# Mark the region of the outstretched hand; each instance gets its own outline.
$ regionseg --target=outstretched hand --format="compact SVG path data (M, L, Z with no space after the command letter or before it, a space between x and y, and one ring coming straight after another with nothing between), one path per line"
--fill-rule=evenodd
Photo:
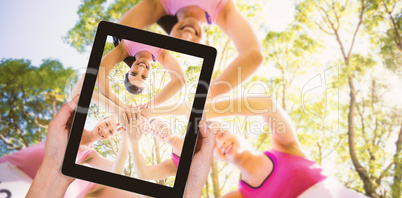
M130 111L128 114L126 111L125 116L125 121L127 130L127 134L130 141L133 142L138 142L141 138L144 131L146 121L145 118L143 118L140 111L138 107L130 107Z

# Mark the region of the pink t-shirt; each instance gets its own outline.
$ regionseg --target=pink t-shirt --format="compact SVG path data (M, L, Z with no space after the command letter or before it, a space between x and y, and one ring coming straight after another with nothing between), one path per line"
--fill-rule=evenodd
M230 0L160 0L161 3L168 15L176 15L177 11L182 8L184 7L193 6L197 6L204 10L206 12L207 22L210 24L215 22L219 14L229 1Z
M263 198L267 197L284 198L292 198L298 196L315 184L326 179L326 175L320 174L322 170L315 162L302 157L297 156L284 153L271 149L271 150L264 152L273 162L273 169L271 173L259 187L252 187L243 181L240 181L239 191L244 198Z
M6 162L6 161L12 164L33 179L35 176L39 168L42 163L44 156L45 140L35 145L25 148L6 156L0 158L0 163ZM96 184L81 180L76 179L69 187L66 193L65 197L80 197L78 196L84 197ZM82 163L85 158L92 152L95 152L92 148L81 151L78 151L76 161L77 165L78 164Z
M180 161L180 157L173 153L172 154L172 158L171 158L173 162L176 167L177 169Z
M35 145L22 149L11 154L0 158L0 163L6 162L6 161L12 164L29 176L30 178L34 179L35 176L42 162L44 157L44 153L45 141L43 141Z
M86 181L78 179L75 179L70 185L67 190L64 197L67 198L78 198L85 197L85 196L90 190L94 188L96 184ZM80 164L87 158L90 153L95 152L93 148L90 148L82 151L78 151L76 160L76 164Z
M147 51L151 53L152 55L153 61L156 62L159 58L163 51L163 49L140 43L132 41L126 40L121 40L124 42L124 46L126 50L130 56L135 57L135 54L142 51Z

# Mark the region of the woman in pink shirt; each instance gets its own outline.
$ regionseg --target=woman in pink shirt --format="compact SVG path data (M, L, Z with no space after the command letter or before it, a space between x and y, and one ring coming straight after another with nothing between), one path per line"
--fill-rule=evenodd
M116 47L106 54L101 61L97 79L96 85L100 92L107 98L122 108L126 109L128 106L116 95L111 86L107 77L108 75L117 64L124 61L130 69L124 76L125 81L124 82L126 88L129 93L136 95L140 94L149 80L149 74L152 69L151 62L159 62L170 76L170 80L161 90L156 96L142 106L149 106L150 104L157 106L168 100L180 91L185 84L184 72L175 58L171 55L169 51L158 48L140 43L127 40L121 40L117 38L114 38L114 44Z
M220 76L211 83L211 87L209 93L209 97L213 97L230 92L230 90L234 89L252 75L263 61L262 51L256 35L251 26L236 8L233 0L143 0L127 12L118 23L137 28L143 29L157 22L172 36L178 38L199 43L203 35L201 26L206 23L218 25L222 30L234 43L238 53L237 57L229 64ZM241 73L239 81L237 78ZM172 21L174 23L167 24Z
M124 115L127 111L119 107L110 101L106 99L103 95L96 91L93 91L92 102L107 109L111 112L112 116L108 116L100 119L92 129L86 129L84 128L76 160L76 164L87 164L93 167L104 170L110 170L114 162L103 157L93 149L93 144L100 140L107 140L111 138L122 129L119 125L117 117L122 120ZM0 163L9 162L31 178L34 179L35 176L43 160L44 154L45 141L0 158ZM76 195L84 191L89 190L92 184L81 180L74 181L67 192L68 197L76 197ZM76 84L72 92L72 96L77 95L80 93L84 77L83 75ZM122 121L122 125L126 124Z
M231 111L227 111L219 113L210 112L206 114L207 119L236 115L247 116L263 116L264 122L257 122L252 125L260 124L260 127L252 127L251 129L259 128L260 133L266 126L270 128L271 143L272 148L262 153L254 151L245 145L243 140L236 134L236 129L229 128L225 128L218 122L208 122L209 129L216 133L216 142L214 152L214 156L218 159L232 164L240 170L241 174L241 179L238 190L227 194L222 197L229 197L262 198L268 197L283 198L292 198L301 196L308 197L334 197L338 198L345 197L364 197L348 189L338 182L337 189L330 191L331 186L322 184L327 181L327 177L322 174L322 170L315 161L309 160L302 150L294 128L289 116L268 96L262 95L235 99L232 101L223 101L212 104L206 104L206 109L226 109L231 108ZM251 131L252 134L258 131Z

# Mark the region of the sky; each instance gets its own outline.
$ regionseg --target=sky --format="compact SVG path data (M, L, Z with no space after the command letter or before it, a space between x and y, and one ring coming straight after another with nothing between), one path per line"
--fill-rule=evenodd
M37 66L41 64L43 59L51 58L52 59L59 59L62 63L64 67L71 67L75 69L87 66L89 56L89 52L81 54L68 44L63 41L62 37L66 35L69 29L73 27L78 20L77 12L80 0L57 1L49 0L21 1L23 0L2 0L0 3L0 24L1 28L0 33L0 58L22 58L31 60L32 65Z

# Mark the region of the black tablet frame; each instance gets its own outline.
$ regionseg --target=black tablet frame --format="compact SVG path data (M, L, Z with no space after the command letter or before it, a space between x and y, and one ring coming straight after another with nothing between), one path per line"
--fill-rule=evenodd
M154 197L182 197L183 195L199 131L198 124L199 120L201 120L217 52L215 48L163 35L129 27L109 22L103 21L99 23L92 49L85 77L73 123L61 171L65 175L129 191ZM203 58L203 62L192 110L188 125L181 156L181 158L173 187L164 186L138 179L96 169L89 167L77 164L75 162L87 115L94 87L106 41L107 36L113 36L181 53Z

